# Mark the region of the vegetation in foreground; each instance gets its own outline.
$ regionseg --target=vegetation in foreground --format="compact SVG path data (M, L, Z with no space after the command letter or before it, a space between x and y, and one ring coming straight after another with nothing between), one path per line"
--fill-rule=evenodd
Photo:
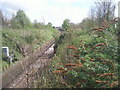
M101 25L101 27L95 28L94 28L91 30L70 30L66 31L64 38L65 39L62 39L60 44L59 44L55 55L51 62L50 66L47 67L43 73L43 77L35 82L35 87L40 88L48 87L49 88L75 88L113 88L118 87L118 79L119 75L118 73L118 69L120 66L118 63L118 52L117 54L118 48L118 38L117 34L118 32L116 28L115 29L114 24L109 24L109 25L103 21L105 23ZM100 29L103 25L105 27L104 29Z
M69 23L69 21L67 18L64 22L65 25L62 25L65 31L65 32L62 37L64 38L58 38L58 44L55 55L51 61L50 65L49 66L45 68L45 72L42 72L42 77L38 80L35 81L35 87L40 88L45 88L43 87L52 88L112 88L119 87L118 80L120 79L118 79L120 75L118 71L120 67L119 60L119 53L118 40L118 36L120 28L120 19L115 18L114 13L115 9L115 5L111 2L105 2L99 1L97 2L96 2L94 7L92 7L88 18L85 18L80 24L76 25ZM76 26L82 28L79 30L80 29L75 29Z
M118 44L117 40L118 38L117 36L120 25L118 25L117 30L114 23L113 22L113 21L117 22L114 16L115 6L112 2L103 2L99 1L101 2L97 2L95 7L91 8L91 10L88 18L86 18L79 24L70 23L69 19L64 20L63 24L62 25L63 29L65 32L61 37L56 39L57 43L59 43L56 50L56 53L50 64L42 71L42 74L40 78L34 82L35 87L38 88L71 88L108 88L119 87L118 85L118 81L119 75L118 70L120 66L118 63ZM43 42L53 37L53 35L56 35L56 31L52 28L52 24L48 22L48 25L44 25L43 23L38 23L35 19L34 23L31 23L29 19L22 10L18 10L17 15L13 16L10 20L7 20L3 18L3 26L5 29L4 28L2 32L3 42L3 46L9 46L10 48L10 53L13 53L15 56L15 60L19 60L21 57L25 56L27 49L30 51L35 49L40 46ZM7 63L3 61L3 66L7 66ZM83 30L79 30L79 28L81 29Z

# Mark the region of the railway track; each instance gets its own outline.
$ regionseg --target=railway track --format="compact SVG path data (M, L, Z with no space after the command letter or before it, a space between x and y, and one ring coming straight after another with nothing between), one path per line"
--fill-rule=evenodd
M50 40L39 48L32 53L28 55L30 56L25 57L25 59L19 61L14 65L9 68L9 69L4 72L3 71L2 78L2 88L28 88L32 87L32 85L33 81L37 78L35 77L40 77L42 70L50 61L50 59L53 55L54 54L54 50L53 48L55 40L53 39Z

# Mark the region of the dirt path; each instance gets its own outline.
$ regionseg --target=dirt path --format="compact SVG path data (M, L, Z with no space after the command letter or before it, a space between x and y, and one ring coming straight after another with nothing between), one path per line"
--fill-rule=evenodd
M34 63L30 65L31 66L27 68L22 72L24 73L22 73L13 80L7 87L8 88L29 88L32 84L35 79L36 76L38 72L40 72L41 72L44 67L48 65L47 64L50 62L50 58L54 55L54 47L53 49L54 43L52 46L39 57L37 59ZM40 77L40 73L39 73L39 74Z

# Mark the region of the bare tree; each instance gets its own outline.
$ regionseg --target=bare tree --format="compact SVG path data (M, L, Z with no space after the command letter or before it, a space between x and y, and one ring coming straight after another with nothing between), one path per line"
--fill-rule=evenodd
M116 8L114 3L110 0L109 2L101 1L99 1L95 2L95 7L92 7L91 10L90 14L91 13L90 15L92 15L89 17L97 19L98 23L99 26L104 18L105 20L109 21L112 20L114 18L115 8Z

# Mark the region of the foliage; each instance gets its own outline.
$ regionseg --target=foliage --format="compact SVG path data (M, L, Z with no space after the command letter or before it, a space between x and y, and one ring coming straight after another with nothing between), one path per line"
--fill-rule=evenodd
M50 22L48 22L47 26L50 27L52 27L52 23Z
M97 26L101 26L101 24L103 21L104 19L106 23L107 22L112 22L113 18L115 18L114 14L115 12L115 8L116 8L114 3L112 1L106 2L104 2L100 0L100 1L95 2L95 5L92 7L91 8L89 12L89 17L82 20L81 24L80 22L80 27L84 30L89 30Z
M27 54L29 50L29 52L32 50L34 50L39 47L46 41L54 37L55 37L55 36L57 32L55 29L51 28L38 29L34 29L30 30L32 29L27 30L21 29L22 30L18 29L4 29L3 27L2 34L2 46L6 46L9 47L10 51L10 56L13 51L14 56L15 54L16 61L21 59L24 55L26 52Z
M79 31L69 30L65 35L64 39L63 39L61 44L58 45L57 51L54 58L52 59L50 67L46 73L44 74L46 77L48 86L46 87L53 87L58 88L62 87L66 88L110 88L117 87L118 83L118 72L117 68L119 65L117 62L118 53L117 52L118 46L116 33L113 31L116 31L117 30L113 28L111 24L110 27L106 28L103 32L98 31L84 30ZM50 75L52 76L50 77L45 75L47 74ZM100 33L98 34L92 33L94 32ZM49 82L52 81L51 83ZM49 70L50 68L50 72ZM55 87L54 85L55 83Z
M37 20L34 20L33 24L33 28L37 29L41 29L48 28L41 22L37 22Z
M26 15L23 10L18 10L16 16L13 16L11 22L12 28L24 28L29 27L30 28L31 27L31 23L27 16Z
M69 26L70 20L69 19L65 19L63 22L62 27L65 31L66 30L68 29L70 25Z
M39 28L39 24L38 24L37 20L34 20L33 25L34 28Z
M81 26L82 30L89 30L95 27L96 25L96 20L91 19L89 18L85 18L85 20L84 18L80 24L80 28Z

